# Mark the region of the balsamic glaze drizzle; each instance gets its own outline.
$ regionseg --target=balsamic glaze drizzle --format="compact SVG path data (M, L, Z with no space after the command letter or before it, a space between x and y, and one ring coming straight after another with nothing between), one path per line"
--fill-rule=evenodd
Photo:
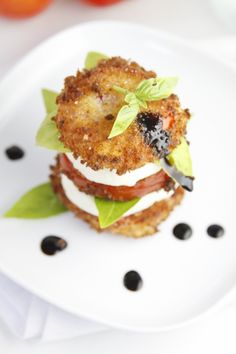
M165 158L160 160L160 163L163 168L168 174L172 178L178 182L184 189L190 192L193 191L193 182L194 178L189 176L184 176L181 172L177 171L174 167L170 165L169 161Z

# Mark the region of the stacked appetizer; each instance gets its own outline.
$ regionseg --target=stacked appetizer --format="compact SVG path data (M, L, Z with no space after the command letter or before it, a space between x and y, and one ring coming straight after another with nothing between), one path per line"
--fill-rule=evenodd
M172 209L181 201L184 195L184 189L192 191L192 169L188 143L185 138L187 123L190 117L189 109L182 109L178 97L172 92L177 81L174 77L158 77L155 72L146 70L134 62L117 57L110 58L93 52L87 56L85 69L72 76L66 78L64 88L59 95L44 90L44 96L48 110L47 118L42 124L37 135L37 144L52 149L59 151L51 173L51 181L54 191L65 206L98 231L105 230L134 237L139 237L155 233L160 222L167 218Z

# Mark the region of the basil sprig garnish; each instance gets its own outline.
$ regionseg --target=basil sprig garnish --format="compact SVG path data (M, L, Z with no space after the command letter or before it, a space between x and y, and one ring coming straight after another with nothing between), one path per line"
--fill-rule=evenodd
M95 197L95 203L99 214L98 218L99 220L99 224L102 229L107 227L111 225L121 218L124 214L136 204L137 204L140 199L141 198L137 198L127 201L117 201L99 198Z
M85 69L90 70L97 66L97 65L101 60L108 59L109 57L102 53L91 51L92 52L88 52L88 53L85 60Z
M193 176L192 161L189 146L184 136L180 140L180 144L168 155L163 159L154 162L163 168L163 170L174 180L184 188L189 191L193 191L193 180L194 180Z
M122 107L119 112L113 126L108 138L112 138L123 133L130 125L135 119L141 107L147 109L147 102L151 101L160 100L169 97L173 91L178 79L174 77L167 77L165 78L152 78L142 81L136 88L135 92L131 92L118 86L113 87L116 91L120 93L125 94L124 100L127 104Z
M39 185L32 189L23 195L13 206L10 210L6 212L4 216L10 218L36 219L41 218L45 218L59 214L68 210L65 207L54 192L52 186L50 182Z
M64 146L64 144L59 140L60 135L59 131L53 118L57 115L57 109L56 98L58 95L57 93L43 88L42 93L44 103L47 114L40 126L36 136L36 144L42 147L46 148L50 150L55 150L61 152L69 152L70 150Z
M170 164L170 165L174 166L177 170L183 174L184 176L191 177L193 176L192 161L190 152L189 145L184 137L183 136L180 140L180 144L168 155L167 154L166 158Z

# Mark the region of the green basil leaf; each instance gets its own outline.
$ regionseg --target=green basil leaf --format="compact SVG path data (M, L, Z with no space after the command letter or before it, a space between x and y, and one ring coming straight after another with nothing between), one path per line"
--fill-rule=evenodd
M140 198L136 198L132 200L123 202L119 201L114 201L95 197L95 201L99 214L99 223L101 228L105 228L111 225L117 221L119 219L140 200Z
M171 77L165 78L151 78L140 82L135 92L131 92L118 86L112 86L116 91L125 95L124 101L129 104L124 106L123 106L118 113L116 120L114 124L111 132L108 138L112 138L122 133L126 130L136 117L139 111L140 107L147 109L147 102L150 101L163 99L169 97L173 90L173 89L177 82L177 78Z
M115 86L114 84L113 89L119 93L125 94L125 95L129 93L129 91L123 88L116 85Z
M152 78L145 80L142 81L138 86L135 92L136 96L141 100L146 101L151 101L163 99L169 97L170 95L173 91L173 89L177 83L178 79L174 77L168 77L164 78Z
M174 167L185 176L191 177L193 176L192 163L189 146L185 138L181 138L181 142L167 157L167 159L172 166L176 166Z
M5 217L13 218L36 219L41 218L45 218L65 212L67 210L63 204L60 201L57 196L54 192L52 186L50 182L43 184L38 186L34 188L21 197L9 211L5 213Z
M160 83L159 84L160 90L159 94L156 95L157 98L153 98L156 99L163 99L169 97L173 92L174 87L176 86L178 82L178 78L176 77L166 77L160 79Z
M137 104L138 102L139 106L144 108L145 109L149 108L148 107L147 103L146 102L142 100L137 97L136 96Z
M136 89L135 93L138 98L143 100L147 100L148 96L149 98L150 93L152 90L153 88L154 90L157 88L153 86L156 85L157 85L156 82L157 81L156 78L149 78L151 79L144 80L140 82Z
M85 60L85 69L89 70L97 66L97 65L99 61L104 59L108 59L109 57L104 54L97 52L90 51L92 52L88 52L88 53Z
M42 147L46 148L50 150L55 150L61 152L69 152L70 150L65 147L64 147L63 143L59 140L59 136L60 136L58 129L55 122L51 119L57 114L57 111L52 111L54 112L49 113L41 124L37 133L36 138L36 144Z
M138 104L136 96L133 92L130 92L126 94L125 98L125 102L129 104L130 105L136 105Z
M124 105L120 110L115 121L109 136L109 139L121 134L122 133L126 130L135 119L138 113L139 109L139 104L135 103L131 105Z
M37 133L36 138L36 144L40 146L51 150L55 150L61 152L69 152L70 150L64 147L63 143L59 139L60 134L56 125L52 118L57 114L57 109L56 98L58 95L57 93L47 89L42 89L42 93L47 114L44 120L41 124Z
M48 114L56 110L57 110L56 97L57 99L58 93L55 92L47 89L43 89L42 92L42 94L46 111L47 113Z

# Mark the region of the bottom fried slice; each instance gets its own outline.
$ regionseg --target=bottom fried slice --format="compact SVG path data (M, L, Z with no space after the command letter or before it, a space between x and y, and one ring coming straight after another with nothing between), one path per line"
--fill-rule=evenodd
M183 198L184 194L184 190L179 186L172 196L164 200L155 203L150 207L137 213L130 215L119 220L112 225L105 229L101 229L99 225L98 217L97 217L86 212L74 205L66 196L62 187L61 182L60 171L58 165L51 167L52 171L51 178L52 185L55 192L66 207L73 212L78 218L82 219L99 232L104 231L109 231L116 234L121 234L130 237L138 238L156 233L158 230L158 225L166 219L175 206L179 204Z

